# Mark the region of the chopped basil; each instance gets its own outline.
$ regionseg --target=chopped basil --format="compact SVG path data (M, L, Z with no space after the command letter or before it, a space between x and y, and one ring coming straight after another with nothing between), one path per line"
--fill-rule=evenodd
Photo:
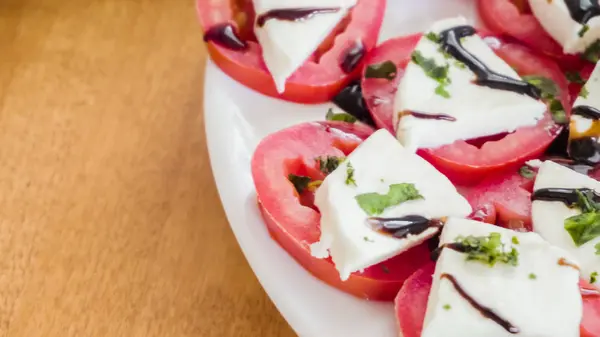
M451 308L452 307L448 304L445 304L443 307L444 310L450 310Z
M546 77L534 75L524 76L523 75L522 79L527 82L535 86L542 91L542 98L549 99L553 98L559 94L559 88L553 80Z
M348 161L347 168L347 173L346 182L345 180L346 185L352 185L356 186L356 182L354 178L354 169L351 163L349 162Z
M384 79L391 80L395 78L397 73L397 67L393 62L388 60L381 63L369 65L366 68L365 74L365 78L379 78Z
M535 177L536 173L534 170L527 165L523 165L519 170L519 174L523 177L527 179L532 179Z
M301 194L302 193L306 190L308 186L311 181L311 178L307 176L303 176L291 174L288 175L288 180L293 184L297 192Z
M581 57L583 59L594 63L598 62L600 53L600 40L597 40L597 41L590 45L584 52Z
M439 84L435 91L435 93L445 98L449 98L450 97L449 93L445 90L445 86L447 86L450 82L448 75L449 67L448 63L442 66L437 65L434 59L424 57L420 51L416 50L411 54L411 59L413 62L421 67L427 76L437 81Z
M455 66L461 69L466 69L467 67L463 62L457 61L455 62Z
M394 206L410 200L423 199L419 192L413 184L407 183L401 183L399 184L394 184L390 185L387 194L369 193L362 194L355 196L355 198L360 207L369 215L380 215L386 208Z
M580 73L578 72L566 72L565 75L569 81L569 82L579 84L585 84L585 80L582 78Z
M579 96L581 96L583 98L587 99L589 94L589 91L588 91L586 86L583 86L579 94Z
M494 232L486 236L470 236L464 237L460 236L455 240L461 247L461 251L467 254L466 261L477 261L493 267L496 263L503 263L514 266L518 265L518 251L513 247L508 251L505 250L505 246L501 240L501 233Z
M596 250L595 254L598 255L600 255L600 242L598 243L594 246Z
M323 157L317 157L316 159L318 163L319 167L319 170L326 175L327 175L334 171L345 159L344 157L330 156L327 156Z
M327 113L326 116L326 120L331 121L341 121L350 123L354 123L357 121L356 117L344 112L340 113L335 113L334 114L333 109L330 108Z
M518 237L514 236L513 236L511 240L513 244L518 244L520 243Z
M585 33L589 31L590 27L586 24L585 23L579 31L578 34L579 37L583 37L585 34Z
M593 197L593 192L576 190L578 197L577 206L581 209L582 213L565 219L564 223L564 227L578 247L600 236L600 205L594 202Z
M364 241L369 242L373 242L375 241L370 238L366 236L364 236L363 239Z
M441 40L439 35L433 32L428 32L425 36L426 38L435 43L439 43Z
M549 106L549 110L553 119L555 123L560 124L566 124L568 123L568 119L563 105L561 101L557 99L552 99Z
M590 284L593 284L597 282L598 273L599 272L595 271L590 274Z
M529 274L529 279L533 280L537 279L537 278L536 274L532 273Z

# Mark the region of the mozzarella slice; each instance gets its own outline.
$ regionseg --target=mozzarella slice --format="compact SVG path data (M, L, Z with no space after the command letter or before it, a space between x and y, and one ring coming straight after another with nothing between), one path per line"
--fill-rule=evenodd
M600 236L579 247L577 247L569 234L565 229L564 220L570 217L581 213L579 209L567 207L564 203L556 201L545 201L535 200L532 205L532 219L534 231L538 233L549 242L570 252L579 262L581 267L582 277L589 280L592 273L596 272L600 273L600 255L596 255L596 250L594 246L600 242ZM538 172L534 187L534 191L545 188L589 188L594 190L600 192L600 182L585 175L576 172L568 168L550 161L545 161Z
M280 93L284 92L287 79L312 55L319 46L348 13L349 9L356 4L356 0L254 0L254 6L257 18L271 10L309 8L340 8L334 12L316 14L309 18L294 21L284 20L274 18L266 21L262 28L255 22L255 34L259 43L262 47L263 59L273 78L277 89Z
M534 125L542 118L547 106L540 101L524 95L510 91L493 89L473 83L476 78L474 73L452 58L446 58L440 50L439 44L423 36L416 48L424 57L434 59L438 66L449 65L448 78L452 81L446 88L449 99L435 93L439 83L428 76L421 66L412 61L407 65L396 94L394 106L394 124L397 128L397 136L403 145L412 151L421 148L433 148L452 143L457 140L465 140L514 131L520 127ZM477 35L461 38L463 47L494 71L515 79L520 79L519 75L506 63L494 53L486 43ZM447 29L468 24L466 18L459 17L440 21L434 24L429 31L437 34ZM456 121L417 118L411 115L399 115L406 111L428 114L441 114L453 117Z
M325 178L315 195L315 204L321 212L321 240L311 246L313 256L320 258L331 257L340 274L342 280L346 280L350 274L386 260L421 243L438 232L437 228L432 227L419 234L401 239L380 233L367 224L367 220L370 216L360 207L355 197L360 194L371 193L387 194L392 184L413 184L423 199L408 201L385 209L378 217L390 218L411 215L419 215L430 219L448 216L466 216L471 213L471 206L458 192L450 181L422 158L404 149L387 130L383 129L377 131L352 152L340 166ZM357 185L347 184L349 164L353 170L353 178Z
M573 19L564 0L556 0L552 1L544 0L528 0L533 13L543 27L557 42L563 46L564 53L571 54L583 53L588 47L600 38L600 17L594 17L585 24L579 23Z
M579 327L582 316L582 301L578 285L580 272L574 267L559 264L559 260L565 258L565 263L571 263L567 252L559 248L552 246L535 233L517 232L485 223L465 219L449 218L444 227L440 240L440 245L452 243L460 236L487 236L491 233L499 233L507 251L514 247L518 253L518 266L499 263L492 266L475 261L466 261L467 255L448 248L444 248L437 262L421 337L506 337L510 336L533 337L579 337ZM462 290L478 305L485 307L504 322L504 327L478 308L467 300L444 274L451 275ZM511 326L519 330L517 334L506 330Z

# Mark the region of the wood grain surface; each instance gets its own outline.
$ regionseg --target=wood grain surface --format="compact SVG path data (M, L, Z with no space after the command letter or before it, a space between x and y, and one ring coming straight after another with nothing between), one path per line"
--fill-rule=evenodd
M192 0L0 0L0 337L73 336L143 336L291 336L295 335L277 312L251 272L227 224L212 177L206 147L202 114L203 71L206 55Z

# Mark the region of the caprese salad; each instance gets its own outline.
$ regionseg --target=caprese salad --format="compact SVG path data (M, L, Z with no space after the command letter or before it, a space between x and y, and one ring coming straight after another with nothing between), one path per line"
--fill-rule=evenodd
M541 0L537 1L479 0L482 16L496 34L475 27L462 16L439 20L422 33L396 37L373 48L383 9L383 1L322 1L299 7L295 1L254 0L250 25L257 40L242 37L248 26L232 19L250 11L223 6L223 15L207 15L203 20L212 56L239 81L270 95L303 102L312 95L333 100L338 107L327 112L325 120L299 124L271 134L261 141L252 157L251 168L260 209L271 236L312 275L345 292L369 300L395 301L399 327L402 337L473 336L600 337L600 181L600 65L591 62L585 75L566 71L564 61L587 55L600 36L598 1ZM333 48L326 49L319 62L314 56L334 27L338 27ZM351 71L342 71L349 50L360 50ZM356 42L361 35L361 49L337 48L349 41ZM352 73L360 70L361 81L352 81ZM521 28L512 27L506 20L522 23ZM368 21L356 11L362 7ZM562 50L546 48L560 43ZM314 78L327 79L315 86ZM336 75L319 77L330 70ZM239 69L253 72L247 77ZM245 82L255 78L261 84Z

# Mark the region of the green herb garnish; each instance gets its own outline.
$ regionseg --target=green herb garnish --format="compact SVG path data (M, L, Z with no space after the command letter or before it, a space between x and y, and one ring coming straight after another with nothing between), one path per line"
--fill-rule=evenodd
M448 304L445 304L443 307L444 310L450 310L451 308L452 307Z
M311 178L307 176L302 176L293 174L289 174L288 176L288 180L293 184L296 190L299 194L303 193L307 188L310 182L311 182Z
M345 181L346 185L352 185L356 186L356 182L354 178L354 171L355 171L351 163L349 162L348 161L346 172L347 172L347 176Z
M594 246L596 250L595 254L598 255L600 255L600 242L598 243Z
M586 86L583 86L579 94L579 96L585 99L587 99L589 94L589 91L588 91Z
M365 72L365 78L379 78L384 79L391 80L395 78L397 73L397 67L393 62L388 60L381 63L370 65L367 66Z
M441 40L439 35L433 32L428 32L425 36L426 38L435 43L439 43Z
M576 246L580 246L600 236L600 205L593 200L594 194L592 191L575 190L578 196L578 200L576 206L581 209L582 213L565 219L564 223L564 227L572 238Z
M477 236L457 237L456 242L461 246L461 251L467 254L466 261L478 261L493 267L497 263L502 263L514 266L518 265L518 251L513 247L508 251L505 250L505 246L501 240L501 233L494 232L486 236Z
M411 54L411 60L422 68L426 75L439 83L438 87L436 88L435 93L443 97L448 98L450 97L449 93L447 92L445 88L450 82L448 75L449 67L448 63L442 66L437 65L434 59L424 57L420 51L416 50Z
M558 87L553 80L546 77L534 75L524 76L523 75L522 79L527 82L535 86L540 89L542 94L542 98L549 99L556 97L560 92Z
M528 166L527 165L523 165L519 170L519 174L523 177L527 179L532 179L535 177L536 173L535 171Z
M569 82L579 84L585 84L585 80L582 78L580 73L578 72L566 72L565 75L567 78Z
M345 159L344 157L330 156L327 156L323 157L317 157L316 159L318 163L319 167L319 170L326 175L327 175L334 171Z
M561 101L557 99L552 99L552 100L549 105L549 110L553 119L555 123L560 124L566 124L568 123L568 119L563 105Z
M414 184L406 183L401 183L399 184L394 184L390 185L389 190L387 194L369 193L362 194L355 196L355 198L361 208L369 215L380 215L386 208L394 206L410 200L423 199L419 192L416 188Z
M537 278L536 274L532 273L529 274L529 279L533 280L537 279Z
M364 236L363 239L364 241L369 242L373 242L375 241L370 238L366 236Z
M340 113L335 113L334 114L333 109L330 108L327 113L326 116L326 120L331 121L341 121L350 123L354 123L357 121L356 117L344 112Z
M579 37L583 37L584 36L586 32L588 32L590 28L589 27L587 24L584 24L580 30L579 29L578 35Z
M595 63L598 62L600 53L600 40L598 40L592 44L582 53L581 58L588 61Z
M598 273L599 272L595 271L590 274L590 284L593 284L597 282Z
M520 244L518 237L514 236L513 236L511 240L513 244Z

